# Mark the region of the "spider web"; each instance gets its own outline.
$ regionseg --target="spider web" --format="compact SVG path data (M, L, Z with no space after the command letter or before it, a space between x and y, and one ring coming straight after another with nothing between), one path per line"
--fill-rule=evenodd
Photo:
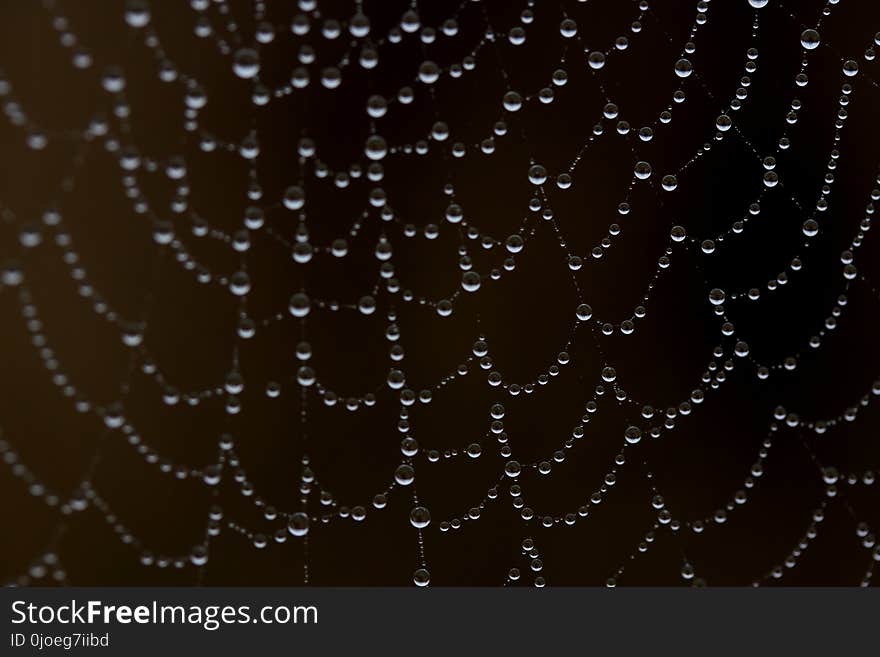
M761 584L773 582L870 584L877 559L875 473L876 301L869 230L880 191L876 157L875 9L852 2L489 2L238 2L191 0L188 8L139 0L97 4L44 0L41 7L8 8L10 28L34 37L26 52L4 51L3 259L4 357L9 359L0 447L9 475L4 514L25 536L3 546L12 584L101 582L375 584Z

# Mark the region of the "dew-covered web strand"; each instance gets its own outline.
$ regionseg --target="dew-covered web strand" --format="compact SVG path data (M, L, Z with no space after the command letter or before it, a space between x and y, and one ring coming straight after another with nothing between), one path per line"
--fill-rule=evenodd
M647 16L680 54L670 63L669 80L682 84L652 125L635 130L626 122L602 81L617 57L627 56L628 36L598 51L585 42L563 4L558 35L565 42L550 83L564 88L567 67L584 67L606 102L594 131L562 172L551 172L534 159L518 184L535 189L519 229L505 238L482 233L456 199L451 173L443 192L450 202L445 219L458 233L464 258L470 241L489 251L502 250L495 269L483 274L463 265L461 287L442 299L429 299L405 288L395 274L392 246L383 232L373 252L381 264L376 284L365 285L361 297L339 301L311 296L306 289L294 291L274 315L258 319L248 315L250 234L261 230L303 267L316 258L345 258L351 249L346 237L321 246L308 241L309 185L347 186L359 178L373 183L362 215L346 233L356 241L363 222L380 221L412 240L421 232L392 210L393 201L382 187L385 159L417 157L437 149L451 172L453 159L494 155L494 140L517 136L527 148L537 139L519 122L512 132L508 123L517 112L555 102L552 86L530 94L511 88L504 53L529 43L529 27L552 14L528 1L518 23L500 32L483 6L484 34L461 63L442 68L429 60L429 46L441 38L458 38L456 19L476 3L463 2L439 28L422 25L416 1L386 35L374 36L359 1L352 18L325 19L314 0L299 0L299 13L288 27L264 23L266 3L252 3L257 36L244 38L226 1L191 0L195 37L211 40L239 78L253 81L253 109L291 97L311 85L335 91L347 78L381 65L383 51L406 39L420 39L423 59L412 82L392 98L371 97L366 109L371 132L364 146L364 160L334 172L318 160L321 145L305 135L298 143L298 175L280 199L263 198L257 166L261 136L252 112L249 134L239 143L200 132L199 115L211 97L194 72L181 72L165 53L144 0L128 1L122 19L155 56L160 80L181 86L185 105L182 128L189 141L198 135L201 151L246 159L248 208L241 231L229 235L187 206L189 164L183 155L151 155L133 140L127 105L125 67L93 60L62 13L62 3L46 0L45 8L75 68L105 67L101 86L115 104L109 120L97 119L79 133L52 134L31 123L7 80L1 83L7 119L24 129L29 148L43 151L56 139L96 144L117 155L120 175L135 213L150 219L163 266L178 266L202 284L227 288L240 312L229 377L218 385L182 392L163 373L144 340L148 311L137 322L120 316L91 282L74 248L63 209L47 211L38 222L18 220L11 209L4 209L4 220L21 225L20 241L26 253L51 235L94 312L119 328L122 342L132 348L131 362L163 388L163 403L196 406L213 397L223 398L226 421L243 410L238 396L245 384L238 357L239 343L274 322L298 322L301 341L290 383L301 403L301 437L307 454L311 404L357 410L383 403L388 389L399 396L399 426L404 428L400 464L389 464L390 482L370 499L349 506L324 487L307 455L302 460L300 508L279 509L258 493L229 433L219 437L217 463L194 467L175 463L150 447L124 412L129 379L122 383L119 400L99 405L66 377L42 330L21 266L9 262L2 279L4 293L18 295L42 363L77 411L98 414L110 435L118 433L148 462L177 479L199 479L212 488L216 504L207 511L204 542L185 555L153 555L146 539L133 536L89 480L100 465L100 443L75 498L63 503L19 460L11 442L2 442L4 460L35 496L62 510L59 532L89 505L99 510L123 543L133 546L143 564L162 568L196 566L201 582L210 561L210 540L225 531L239 534L259 550L273 543L302 542L304 557L303 581L309 583L308 535L330 522L359 521L396 503L409 505L408 523L416 530L415 585L431 582L425 547L428 526L447 533L479 519L487 506L509 497L515 514L529 527L569 526L587 521L592 507L608 499L628 458L635 458L652 492L656 517L641 543L606 583L611 587L623 579L626 565L662 536L704 532L725 522L729 514L747 502L779 431L823 433L848 420L880 392L880 383L843 414L823 420L804 420L794 411L777 408L753 467L727 505L705 518L682 520L667 506L648 463L633 453L644 438L659 439L691 414L741 366L751 366L758 380L796 368L800 352L776 364L757 364L727 313L739 302L755 301L791 282L786 271L760 289L711 291L706 302L721 322L719 345L689 398L665 410L632 397L602 351L604 337L633 334L647 313L651 295L678 247L709 257L761 215L761 200L786 184L775 171L775 157L794 145L784 131L774 154L763 155L737 124L736 115L749 99L748 78L759 71L757 47L747 46L745 72L731 102L717 100L704 81L695 40L709 20L710 1L695 2L696 16L684 48L674 42L647 2L637 2L629 33L637 37ZM620 220L638 213L630 194L637 185L649 184L660 206L666 194L681 193L685 173L702 162L712 143L686 158L677 172L657 172L638 155L637 143L661 140L677 106L687 101L689 78L722 110L710 129L717 144L732 136L742 142L762 165L762 189L745 216L722 235L700 239L679 224L670 228L669 241L631 317L614 323L598 315L585 297L577 273L588 263L598 263L623 232L617 221L588 256L572 254L550 199L577 183L578 167L598 140L621 137L634 158L633 174L619 205ZM395 304L415 304L444 321L464 294L488 295L489 286L516 268L516 256L546 234L545 222L561 248L576 294L570 332L552 365L529 381L511 382L492 358L490 335L476 334L472 352L443 379L419 392L407 388L401 326ZM533 462L519 462L506 436L504 396L537 395L572 364L571 346L587 338L604 363L582 418L555 452ZM382 321L379 297L387 297L392 366L384 382L377 376L375 390L345 397L333 391L313 366L307 327L311 313L356 313ZM542 513L527 504L521 474L528 469L547 477L584 435L609 395L633 411L619 437L621 449L592 493L579 494L566 514ZM483 439L449 451L418 444L409 408L431 402L444 388L481 370L500 397L492 405ZM460 79L484 60L497 68L507 90L500 102L502 114L488 141L468 146L457 141L440 114L435 83L442 77ZM459 516L437 522L416 489L416 471L441 461L485 458L494 437L503 466L482 500ZM317 32L314 43L351 36L352 46L335 67L314 65L314 47L301 50L289 84L270 91L260 81L260 45L288 37L306 42ZM833 183L853 80L878 86L854 59L840 57L843 82L825 184L814 209L805 209L793 195L784 194L803 217L804 252L819 231ZM389 144L381 135L378 120L426 93L433 115L425 138L413 144ZM867 213L842 260L843 292L810 347L817 350L845 308L850 285L867 280L854 266L854 255L866 236L880 192L872 189ZM182 218L190 219L192 236L224 243L240 254L238 271L217 273L192 258L182 234ZM278 530L270 537L229 516L221 504L220 483L237 488ZM838 496L840 485L872 485L872 471L840 475L833 466L823 465L805 441L830 498ZM156 210L143 193L141 179L163 173L177 193L169 212ZM822 18L840 3L828 2L815 26L801 31L803 58L794 89L806 86L809 57L821 43ZM790 570L815 536L828 503L823 500L813 513L813 521L783 565ZM531 537L521 545L536 587L547 585L543 562ZM290 240L266 222L267 212L284 209L299 223ZM51 546L19 581L40 581L59 560ZM757 44L762 12L787 11L763 0L742 0L755 10L750 42ZM880 559L871 531L847 501L864 547ZM700 584L699 569L682 550L681 578ZM250 382L274 399L287 390L286 382ZM802 104L795 97L784 123L796 124ZM434 240L445 226L427 225L420 237ZM807 263L797 254L786 269L798 273ZM754 581L782 578L782 565ZM504 584L520 580L520 568L513 567ZM873 570L869 567L861 583L870 583Z

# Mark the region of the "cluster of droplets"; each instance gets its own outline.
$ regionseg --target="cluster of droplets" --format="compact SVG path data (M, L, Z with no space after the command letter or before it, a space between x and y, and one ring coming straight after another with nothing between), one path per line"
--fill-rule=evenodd
M727 380L739 361L751 364L760 380L797 367L798 353L773 366L754 362L748 342L736 333L728 306L766 295L758 286L730 293L714 287L708 294L709 307L721 323L721 339L699 382L687 398L665 409L634 399L623 387L613 366L606 363L580 418L556 451L532 462L518 461L506 434L504 396L491 405L485 437L455 449L438 450L415 440L409 409L416 404L430 404L438 391L473 372L484 372L486 384L508 396L528 395L549 384L572 362L571 347L584 336L632 335L643 318L661 273L669 268L676 248L688 248L709 258L762 215L761 203L770 193L782 193L802 215L803 253L791 255L785 270L765 285L768 294L777 290L801 270L830 203L858 60L841 59L842 83L827 166L815 207L805 209L785 188L776 160L794 144L787 130L797 124L804 103L793 97L774 153L761 153L736 124L761 60L757 47L761 13L771 0L746 0L756 10L742 74L730 100L717 100L705 85L697 52L698 33L709 23L709 0L697 1L694 21L669 73L678 86L651 124L634 128L602 82L652 14L648 0L640 0L628 29L605 47L586 43L576 20L563 11L558 36L569 47L547 74L548 85L532 92L507 86L500 101L502 116L479 144L464 144L441 115L424 127L422 140L392 144L379 127L388 113L424 97L434 101L440 79L458 80L477 68L485 51L523 47L537 18L531 0L514 26L502 31L486 21L480 41L459 61L443 67L428 58L416 63L412 82L390 96L370 95L364 107L371 131L363 145L363 160L334 171L321 160L320 144L305 135L295 144L302 180L292 181L279 200L264 198L257 170L263 136L254 130L235 142L205 132L199 120L211 92L195 73L183 71L167 56L145 0L127 0L123 19L153 55L159 81L180 87L184 103L182 130L194 136L201 151L240 157L247 164L246 207L240 230L231 233L214 226L190 205L190 163L181 155L154 157L137 148L132 135L125 69L113 64L103 67L100 82L113 118L95 117L81 132L54 134L34 124L6 79L0 79L0 104L9 123L23 131L28 148L43 151L55 140L97 144L116 159L122 188L134 214L151 221L153 242L201 284L224 287L242 308L234 332L244 341L274 322L294 321L305 329L312 312L352 312L384 320L390 367L377 389L343 397L330 388L313 364L313 347L306 338L297 344L290 388L302 395L304 424L308 395L351 412L376 405L386 387L397 397L401 460L392 468L387 485L368 501L346 505L322 485L307 455L301 462L300 509L278 509L258 493L237 452L233 435L220 436L217 462L200 468L178 465L146 444L125 412L123 384L120 401L97 405L69 377L49 345L20 262L6 263L0 289L14 289L34 347L53 382L79 413L94 413L149 463L176 479L196 478L215 491L222 480L231 480L277 529L270 535L251 530L215 504L208 511L204 540L187 555L156 555L120 521L86 476L68 500L55 494L24 465L8 442L0 442L3 461L32 493L66 517L90 507L97 509L122 542L136 548L144 565L181 568L194 564L202 573L209 561L211 539L225 530L244 536L258 550L291 539L301 541L307 555L310 527L340 520L359 522L386 508L397 490L407 496L419 556L412 582L421 587L430 583L424 534L433 525L429 506L420 500L416 486L416 462L486 458L494 440L502 465L497 482L465 514L435 523L445 533L480 519L487 504L506 497L521 520L547 528L574 525L611 494L627 459L645 438L654 440L673 430ZM554 234L577 293L570 333L551 364L529 381L508 381L490 354L488 337L481 334L453 372L419 391L408 388L398 312L381 309L383 297L428 308L441 318L450 316L460 295L482 293L517 267L517 259L546 224ZM439 152L452 158L495 156L499 139L510 138L515 114L555 102L569 87L569 69L584 66L606 97L599 119L566 168L554 173L533 159L523 177L533 191L519 229L504 237L481 232L449 182L443 188L445 215L420 228L397 213L383 184L387 161ZM301 0L288 27L269 23L264 2L254 2L255 42L248 42L225 0L191 0L194 37L212 42L229 63L232 75L248 82L254 108L278 102L316 84L331 93L362 72L378 68L385 49L414 38L424 46L460 37L459 11L436 26L424 24L414 4L386 34L376 34L360 2L345 20L322 16L316 0ZM693 237L683 225L674 225L645 292L629 317L616 322L598 316L581 291L582 270L621 242L624 220L637 213L631 195L637 185L649 185L660 196L687 191L686 173L727 138L744 143L760 165L761 193L723 235ZM373 248L379 279L354 300L317 299L306 289L292 291L285 308L265 318L250 317L245 306L254 284L245 264L255 233L260 230L302 266L318 258L345 259L364 222L374 220L410 239L436 240L444 229L459 233L460 286L441 299L430 299L406 287L397 275L389 233L382 232ZM25 253L53 239L81 298L102 318L116 327L136 366L161 387L163 404L195 406L210 397L222 397L226 414L241 413L245 377L236 364L221 384L183 393L167 379L145 344L146 317L124 318L92 282L73 241L73 229L56 203L36 221L20 221L9 208L2 208L4 221L19 226L19 242ZM577 508L565 514L543 513L527 504L521 476L527 470L547 477L587 433L587 427L606 400L635 407L639 418L621 429L619 452L592 493ZM578 168L595 143L620 138L633 155L632 177L604 238L585 255L571 252L551 199L578 184ZM646 552L662 531L702 533L748 501L778 431L805 427L820 435L841 422L850 422L880 389L875 383L871 392L834 419L808 420L779 407L753 466L730 501L705 518L677 518L651 480L656 519L630 558ZM639 154L639 144L661 140L694 83L719 107L706 144L673 171L659 171ZM309 236L308 175L341 190L361 181L370 186L362 214L341 237L316 245ZM866 214L848 249L841 254L843 289L823 326L808 345L817 349L842 315L850 285L864 279L854 265L854 254L865 239L880 192L873 189ZM290 35L300 44L288 83L270 89L261 79L261 46ZM45 1L53 27L77 70L99 66L54 0ZM218 273L197 261L186 246L188 237L219 242L241 256L241 269ZM505 584L517 582L530 570L536 587L544 586L543 563L531 537L521 543L526 567L510 569ZM34 562L23 581L67 578L55 552L48 550ZM824 44L818 25L800 33L803 56L794 89L807 87L809 54ZM841 476L830 466L819 467L829 499L840 485L874 484L872 471ZM826 510L823 502L798 547L764 578L779 579L808 547ZM173 191L167 207L154 207L145 190L147 180L159 175ZM346 40L350 47L337 63L318 63L316 44ZM280 234L265 221L268 209L283 208L295 223L292 237ZM495 254L496 265L481 273L473 269L472 248ZM857 534L875 561L880 558L870 528L860 520ZM78 156L61 185L62 194L72 191L83 157ZM694 585L706 584L686 558L680 576ZM279 398L287 382L266 381L265 395ZM607 582L614 587L624 573L625 563ZM836 1L829 1L822 13L827 17ZM875 59L870 47L863 59Z

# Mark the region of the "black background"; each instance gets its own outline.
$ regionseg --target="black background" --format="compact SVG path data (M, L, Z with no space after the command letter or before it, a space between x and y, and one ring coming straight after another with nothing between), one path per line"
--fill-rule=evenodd
M308 571L314 585L408 585L419 564L416 531L409 525L410 491L395 489L383 511L370 508L371 496L387 487L400 456L396 394L383 385L389 366L382 314L397 309L409 386L417 391L454 372L481 333L506 381L529 382L549 367L571 336L571 362L548 387L515 397L488 385L478 368L410 409L411 433L423 449L456 449L483 440L480 459L415 459L419 499L432 510L424 544L433 585L500 585L514 566L532 583L520 542L533 537L548 585L602 585L624 563L620 584L679 585L685 560L708 585L745 585L763 577L797 545L823 498L829 503L816 540L780 582L791 584L858 584L872 561L856 533L857 522L878 523L876 487L838 485L837 497L826 499L821 466L859 474L877 464L877 404L820 437L805 429L780 428L749 502L703 534L659 528L647 553L628 561L656 520L652 484L681 521L709 516L741 488L780 405L810 420L837 416L869 392L878 368L875 246L870 230L855 259L861 277L852 284L839 325L815 352L806 346L845 289L840 256L859 229L877 172L877 67L862 57L880 26L880 12L868 1L841 2L822 23L822 47L810 55L809 86L795 89L802 29L817 23L822 2L770 0L755 43L749 38L754 12L745 0L715 0L698 34L694 76L681 82L671 70L696 15L695 3L657 0L632 35L636 4L614 0L563 3L592 51L626 34L631 45L593 74L576 42L568 45L569 80L549 106L532 103L508 119L509 131L489 158L474 146L490 135L507 85L529 94L548 84L565 45L559 34L560 5L539 3L524 46L488 45L478 53L476 71L436 84L436 107L413 79L427 55L443 66L460 60L479 42L488 20L500 34L516 23L525 4L497 1L461 4L459 36L423 47L415 36L379 48L381 66L368 74L352 62L335 92L319 86L319 67L337 63L350 42L294 37L285 29L261 52L261 79L270 87L286 83L302 41L316 47L312 85L262 109L250 104L251 82L237 79L212 40L193 37L194 12L175 3L153 3L153 24L174 64L197 75L210 96L199 127L237 144L255 127L260 138L259 175L268 207L300 176L295 143L309 135L332 172L360 160L369 128L365 98L413 84L418 100L376 122L390 144L415 143L439 116L469 149L462 161L440 155L388 157L383 187L401 223L383 223L374 209L342 261L323 254L299 266L281 244L256 231L245 259L220 242L189 235L186 215L173 218L187 251L215 272L232 273L244 259L253 285L247 312L258 319L284 310L293 291L352 303L377 280L373 249L380 234L390 239L401 285L431 299L447 298L459 286L458 231L444 221L447 181L472 224L500 240L517 231L524 216L533 231L513 273L457 300L451 318L380 292L375 316L313 310L305 325L321 381L344 397L376 392L377 406L355 412L325 408L310 391L304 437L294 351L303 329L289 317L244 342L235 337L239 301L219 285L201 285L152 239L151 219L134 213L122 190L116 157L96 142L85 150L72 193L58 192L82 141L61 135L112 109L111 96L100 90L100 73L108 63L125 68L132 132L125 140L163 164L174 154L187 157L192 210L230 234L242 226L247 178L245 161L234 153L199 153L197 137L183 131L183 85L160 82L142 36L124 25L122 2L59 2L96 65L76 71L52 26L51 13L31 3L6 3L1 14L0 62L28 116L51 136L46 151L28 150L22 129L0 123L0 201L14 212L0 231L0 258L18 261L64 371L96 405L124 399L125 412L146 443L173 463L197 467L216 461L219 434L229 431L257 495L284 511L300 509L301 458L307 453L320 483L309 498ZM36 475L65 498L86 478L152 554L185 557L204 537L207 507L219 502L227 519L268 535L285 523L267 521L227 476L215 499L200 481L163 474L93 415L76 413L42 367L26 331L15 288L0 292L3 376L0 415L3 436ZM304 552L298 538L257 551L246 537L228 529L212 542L206 569L145 567L94 506L63 520L6 471L0 477L0 576L14 581L48 550L58 554L70 584L289 585L302 583ZM478 520L444 533L439 522L464 516L500 478L504 462L487 430L491 403L504 403L509 441L522 464L549 458L572 432L608 363L636 404L617 404L607 393L586 432L547 477L528 469L520 478L528 507L558 517L589 501L622 448L624 427L639 423L639 405L676 406L696 388L717 343L732 351L706 298L714 286L730 292L761 287L762 301L731 303L728 315L760 364L802 353L797 370L758 382L751 360L737 360L728 382L662 437L628 449L612 491L573 527L544 528L513 511L505 481ZM558 174L573 160L611 97L634 128L654 123L680 85L688 97L648 145L608 133L584 154L567 192L545 185L570 252L587 255L615 221L623 230L601 262L587 263L574 277L597 316L619 324L641 303L677 223L692 236L715 236L743 217L761 186L762 165L745 141L731 134L680 175L678 191L658 193L657 177L677 170L715 136L714 122L736 90L750 46L761 52L744 109L734 115L737 129L762 156L771 153L785 128L794 146L777 158L782 186L767 193L743 235L725 241L713 257L677 244L631 337L571 328L579 298L552 226L527 209L531 160ZM245 386L241 413L231 418L217 395L195 407L162 405L162 388L142 372L117 332L80 297L48 229L38 249L19 248L18 232L57 202L91 281L124 317L146 319L145 343L169 382L182 391L222 386L237 351ZM313 245L345 235L364 208L369 185L362 179L341 192L306 168L307 223ZM816 202L832 144L844 59L859 59L832 192L818 235L806 249L801 225ZM319 522L318 488L329 490L342 506L366 505L367 520ZM409 3L374 0L363 4L374 34L385 34ZM654 165L654 185L635 185L629 217L617 216L636 160L628 144ZM173 186L159 173L143 186L158 217L167 218ZM422 2L422 23L435 26L458 10L459 2ZM805 265L780 292L766 295L766 285L798 255ZM245 45L254 39L252 4L231 3ZM277 206L267 212L267 225L292 240L296 222ZM405 223L442 225L438 241L403 238ZM271 23L288 26L296 3L268 3ZM352 3L320 2L321 16L348 20ZM501 261L499 247L487 255L470 242L481 274ZM793 97L804 103L797 125L784 124ZM263 392L269 379L283 385L278 400Z

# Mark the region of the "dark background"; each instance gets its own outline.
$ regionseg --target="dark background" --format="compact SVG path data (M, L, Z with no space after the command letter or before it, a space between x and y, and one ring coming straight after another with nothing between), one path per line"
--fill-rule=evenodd
M88 481L103 501L67 515L48 507L10 467L0 471L0 578L18 582L75 584L292 585L303 583L304 561L313 585L408 585L420 564L416 530L408 524L413 492L396 487L385 510L372 509L372 496L386 489L400 460L397 394L384 384L389 364L385 314L397 312L408 387L417 392L453 373L481 334L506 382L533 382L565 347L572 360L547 386L515 397L489 385L478 366L409 409L418 495L433 517L423 536L432 585L502 585L513 566L532 584L522 539L533 538L548 585L602 585L625 564L619 585L681 585L684 562L708 585L750 585L784 562L825 505L817 535L781 584L856 585L873 562L856 527L879 522L876 487L844 481L877 465L877 405L819 435L805 427L772 429L777 405L810 421L839 416L869 393L878 369L876 245L869 230L854 257L860 276L847 287L840 255L859 231L877 174L878 67L863 56L880 24L874 2L843 2L821 21L822 46L809 55L809 86L793 85L802 54L798 35L821 17L821 2L770 0L751 39L754 11L745 0L714 0L695 39L694 76L680 81L672 72L695 18L697 3L655 0L634 35L629 26L641 10L631 1L537 3L525 45L512 47L503 36L527 6L519 2L421 2L421 24L434 26L457 14L461 33L423 46L415 34L379 47L380 66L368 73L357 65L358 45L336 91L319 85L320 68L338 63L350 48L348 33L330 43L317 33L324 17L348 21L354 3L322 1L310 35L295 38L288 29L297 3L268 2L267 20L278 27L274 43L261 47L261 81L271 88L286 84L303 42L316 49L310 86L260 108L250 102L253 81L239 80L214 39L193 36L196 13L181 3L153 3L151 24L174 66L197 77L210 96L195 133L184 131L184 84L159 82L155 55L123 20L124 2L77 0L47 10L34 1L2 4L0 62L15 99L49 140L43 151L27 148L28 129L0 121L0 260L22 268L26 284L0 290L0 426L10 451L65 502ZM526 247L499 282L485 275L507 255L464 239L484 282L479 293L459 295L451 318L382 290L375 315L314 309L303 324L286 316L244 341L235 334L242 303L220 284L201 284L152 238L155 221L170 220L187 253L220 277L245 267L252 281L245 312L258 320L284 311L294 291L351 305L380 281L373 252L380 235L392 242L396 277L419 298L446 299L460 286L459 230L444 220L450 182L470 224L502 242L525 222ZM332 173L361 161L371 122L364 109L368 95L394 96L404 84L417 89L413 105L392 104L376 128L394 146L426 138L435 119L448 122L453 136L427 155L388 156L382 185L398 220L385 223L365 201L372 184L361 178L342 191L297 162L296 142L308 135ZM122 317L145 324L144 345L168 384L182 393L219 388L237 363L245 384L238 415L225 412L226 392L189 404L164 405L162 383L142 371L143 359L77 290L51 228L42 226L43 245L25 250L18 236L56 206L91 283ZM656 440L646 434L664 418L640 419L640 406L677 407L698 386L718 344L730 359L735 338L723 338L707 294L715 286L732 293L761 287L761 301L728 303L727 316L750 347L720 388ZM537 519L525 523L512 507L498 444L488 431L492 403L505 405L504 427L515 458L526 466L553 457L579 422L607 364L631 400L617 403L610 384L584 434L546 476L527 466L518 481ZM95 407L121 403L126 418L172 473L164 473L93 413L78 413L43 366L27 332L19 297L28 289L62 370ZM202 130L237 145L253 130L259 139L258 173L267 221L243 256L222 241L190 233L193 213L230 235L242 229L249 169L237 153L199 151ZM135 214L104 138L82 139L83 128L97 115L108 117L122 144L160 164L158 173L138 173L152 212ZM858 59L835 179L818 236L807 246L800 225L813 215L833 143L844 59ZM714 122L739 87L748 47L759 49L758 68L732 131L679 175L675 193L658 191L659 176L679 171L715 134ZM347 236L350 254L342 260L321 252L303 266L289 257L298 219L277 203L287 186L303 179L309 242L320 247ZM569 80L549 106L533 100L512 116L491 157L476 148L502 116L501 98L508 87L533 96L565 56ZM304 334L312 345L319 380L343 399L375 393L377 404L354 412L324 406L312 387L303 398L295 379L295 347ZM761 191L761 162L785 131L793 145L776 159L782 185L762 195L761 213L708 257L698 241L727 231ZM318 478L306 500L312 519L307 551L298 537L276 546L270 537L286 521L264 519L255 497L286 513L302 509L303 455ZM223 432L230 433L255 496L243 497L228 465L217 489L172 472L216 463ZM609 98L634 129L654 124L653 142L613 134L616 121L602 120L606 134L586 151L566 192L552 184L586 142ZM435 84L434 102L414 76L426 57L445 67L473 51L489 23L499 37L478 51L475 71ZM741 489L768 435L773 444L746 503L699 535L688 522L709 517ZM648 309L631 336L603 336L594 320L572 330L579 290L601 320L620 324L642 303ZM528 210L530 163L546 165L554 223ZM99 87L107 65L125 70L128 129L112 118L114 98ZM410 4L406 1L364 1L374 35L386 35ZM59 12L95 59L91 68L76 70L52 23ZM187 563L193 547L204 542L208 507L216 503L225 513L206 568ZM174 185L161 171L173 155L187 159L188 212L171 212ZM587 503L611 469L617 482L574 526L541 527L542 516L561 517ZM614 222L623 228L603 259L570 273L567 252L586 257ZM231 46L254 44L253 2L228 4L239 28ZM606 51L623 34L631 43L594 74L582 49ZM817 351L806 346L844 292L848 303ZM671 266L654 279L674 224L700 239L671 246ZM497 483L499 496L459 529L441 532L441 521L465 517ZM800 354L797 369L759 381L754 368ZM797 255L805 266L774 294L765 288ZM654 493L661 492L681 530L657 524ZM656 121L678 87L688 95L667 127ZM439 239L404 238L403 225L440 225ZM142 566L144 552L188 560L183 568ZM653 182L629 186L638 158L654 165ZM558 36L563 10L578 22L580 42ZM368 509L365 521L320 518L358 505ZM646 431L639 445L624 449L623 430L634 423ZM831 465L843 476L829 497L820 473ZM270 538L261 551L226 521ZM795 126L784 123L794 97L804 104ZM468 145L466 158L443 156L455 140ZM478 460L460 454L471 441L484 446ZM656 536L646 552L630 560L649 530ZM266 397L266 381L281 383L280 398ZM131 546L120 540L117 522L138 539ZM627 195L633 212L621 218L615 208ZM460 453L429 463L429 449ZM57 555L46 576L31 567ZM204 13L221 28L219 4ZM334 504L321 506L320 491L330 491Z

